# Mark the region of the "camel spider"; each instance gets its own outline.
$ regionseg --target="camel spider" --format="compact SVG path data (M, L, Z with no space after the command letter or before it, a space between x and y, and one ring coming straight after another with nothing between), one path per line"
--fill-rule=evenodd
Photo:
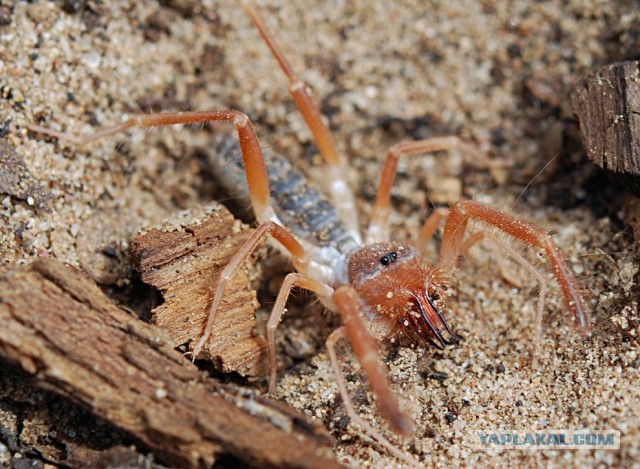
M336 351L336 343L347 337L367 376L380 410L395 433L408 437L414 432L412 420L402 412L391 389L377 351L376 340L401 333L416 341L442 348L458 340L445 318L444 291L461 253L489 234L481 231L464 240L469 219L474 219L544 251L560 286L575 326L583 332L588 331L589 321L577 286L551 235L531 223L473 201L459 201L447 212L436 210L424 221L415 247L390 241L389 217L391 189L400 157L467 146L454 136L399 143L388 151L380 180L370 223L363 237L359 228L354 197L344 177L346 161L340 156L317 107L266 29L252 5L242 1L242 6L268 46L288 79L290 93L303 116L325 161L325 182L329 198L310 187L288 161L273 154L265 161L253 126L246 114L233 110L149 114L137 117L88 137L75 138L37 126L29 129L84 144L132 127L149 127L221 121L234 123L240 142L219 141L215 166L230 187L240 188L250 199L259 226L221 273L202 335L193 348L194 359L209 340L219 304L229 281L266 235L274 239L291 259L297 272L286 275L267 324L271 373L269 391L275 391L277 371L275 333L292 288L298 287L313 291L328 309L340 313L344 325L329 335L326 346L348 416L368 434L393 454L412 464L416 463L359 417L352 406ZM439 260L433 267L420 257L419 251L445 221ZM505 246L503 252L539 276L534 268L511 248ZM538 320L544 303L544 282L543 278L538 308Z

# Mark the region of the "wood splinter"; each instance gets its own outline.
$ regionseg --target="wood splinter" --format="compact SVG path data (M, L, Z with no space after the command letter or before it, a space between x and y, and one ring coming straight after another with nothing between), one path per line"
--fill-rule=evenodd
M217 281L222 269L254 231L236 220L221 204L214 203L201 208L183 212L159 228L148 229L134 239L131 249L132 260L143 281L161 291L165 302L152 310L152 322L167 331L176 347L189 341L189 350L193 350L195 342L202 334ZM227 295L222 303L213 336L196 358L209 359L221 372L236 372L244 376L264 376L266 372L266 340L256 332L255 312L258 306L255 291L250 288L247 270L243 269L231 281Z

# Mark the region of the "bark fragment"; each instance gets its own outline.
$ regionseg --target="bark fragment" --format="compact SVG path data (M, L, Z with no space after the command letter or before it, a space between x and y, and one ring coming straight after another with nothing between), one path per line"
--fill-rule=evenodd
M211 466L218 451L229 453L253 465L285 467L337 467L326 453L330 440L324 432L296 411L253 396L226 389L214 380L203 376L198 369L176 351L164 331L143 322L113 305L84 273L53 260L39 260L27 267L6 268L0 274L0 357L19 366L33 376L37 385L66 397L129 433L149 447L165 463L186 467Z
M608 65L587 76L580 81L571 93L571 103L573 111L579 120L583 144L587 157L598 166L613 172L640 176L640 61L629 61Z
M252 230L234 219L227 209L218 204L211 204L202 209L181 212L176 219L166 222L163 227L146 230L134 239L131 250L133 261L144 282L160 290L165 302L152 311L152 321L168 332L175 347L188 342L191 351L201 335L206 321L218 277L225 266L250 235ZM266 372L266 340L256 333L255 311L258 306L255 291L250 288L249 279L254 264L250 261L247 267L241 269L228 285L220 308L217 312L212 337L199 358L209 359L223 372L237 372L244 376L263 376Z

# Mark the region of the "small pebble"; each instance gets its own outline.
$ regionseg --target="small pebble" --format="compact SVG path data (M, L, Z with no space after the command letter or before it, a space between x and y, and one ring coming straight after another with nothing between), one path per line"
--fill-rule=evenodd
M89 52L84 55L83 58L84 63L90 68L92 69L96 69L100 66L101 62L101 58L99 54L95 52Z

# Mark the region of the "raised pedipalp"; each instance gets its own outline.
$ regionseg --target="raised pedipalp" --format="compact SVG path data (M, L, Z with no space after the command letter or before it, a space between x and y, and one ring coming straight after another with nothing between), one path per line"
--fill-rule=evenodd
M529 222L489 207L474 201L461 201L453 206L445 224L441 249L440 267L451 268L455 266L464 243L464 237L469 220L473 218L494 227L507 234L528 244L545 250L553 272L562 290L566 305L573 317L574 326L584 334L589 333L589 316L584 306L580 291L557 247L551 235L541 228Z

